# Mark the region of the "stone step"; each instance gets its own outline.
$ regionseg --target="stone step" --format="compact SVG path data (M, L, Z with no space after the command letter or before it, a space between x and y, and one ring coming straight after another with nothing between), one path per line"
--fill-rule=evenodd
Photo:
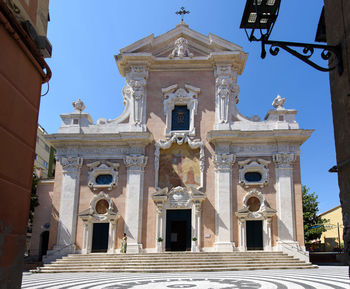
M45 264L44 267L38 269L36 272L126 272L180 272L203 271L217 271L240 270L272 269L299 268L314 268L313 264L303 262L280 252L256 252L211 253L193 253L183 252L155 254L138 254L140 255L95 253L91 254L71 254L50 264Z
M208 263L212 264L233 263L249 263L253 262L258 263L282 263L291 262L289 263L302 262L300 261L295 259L289 260L290 259L270 260L248 259L240 259L238 260L234 259L232 260L180 260L176 262L172 262L172 263L179 264L187 264ZM135 261L107 261L103 260L100 262L98 262L86 260L87 261L72 261L68 262L58 261L52 264L58 265L73 264L87 265L106 264L155 264L153 263L162 264L167 264L170 262L155 262L149 261L145 262ZM45 264L46 267L50 264Z
M207 265L216 265L220 266L225 265L248 264L259 264L263 265L268 264L305 264L304 262L296 260L290 261L283 260L278 262L274 261L269 261L265 262L259 261L242 261L220 262L198 262L192 261L194 262L182 262L176 263L172 266L187 266L192 265L190 266ZM137 267L144 266L151 266L155 264L162 266L168 266L169 263L148 263L150 264L144 263L131 263L99 263L98 264L94 263L56 263L48 265L44 265L44 267L60 267L91 266L95 266L93 267L100 266L133 266Z
M202 256L204 257L181 257L159 258L156 257L152 258L138 258L116 257L112 258L108 257L92 258L88 257L82 258L64 258L60 261L71 260L69 261L89 260L97 262L98 261L108 260L111 261L117 260L124 261L145 261L143 262L152 261L167 261L188 260L208 260L208 261L217 259L218 260L227 260L238 259L236 260L243 259L252 259L256 260L257 259L264 260L275 259L273 260L286 259L293 259L293 257L289 256L281 256L269 257L261 256L263 257L256 256L258 257L249 256L243 257L245 256L234 257L230 256L226 257L206 257Z
M171 270L163 268L159 269L118 269L120 268L114 270L109 268L108 269L102 268L94 268L86 269L88 268L66 269L58 269L52 268L53 269L43 268L38 271L31 270L31 272L36 273L64 273L87 272L117 272L122 273L120 272L127 273L154 273L177 272L194 272L225 271L232 271L255 270L265 270L288 269L314 269L318 267L314 265L298 265L294 266L290 265L282 266L267 266L263 267L259 266L250 267L242 266L223 267L218 268L214 267L192 268L178 268L180 267L172 268Z

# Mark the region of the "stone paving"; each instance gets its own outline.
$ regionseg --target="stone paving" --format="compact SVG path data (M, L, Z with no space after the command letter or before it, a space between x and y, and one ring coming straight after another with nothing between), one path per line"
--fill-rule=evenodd
M212 289L216 288L227 289L233 288L258 289L324 289L332 288L336 289L345 288L350 288L350 282L348 276L348 266L323 266L317 269L289 270L268 270L246 271L216 272L172 273L145 274L121 273L44 273L38 274L24 273L22 284L22 288L38 289L42 288L79 289L86 288L131 289L141 289L148 288L153 289L166 288L175 288Z

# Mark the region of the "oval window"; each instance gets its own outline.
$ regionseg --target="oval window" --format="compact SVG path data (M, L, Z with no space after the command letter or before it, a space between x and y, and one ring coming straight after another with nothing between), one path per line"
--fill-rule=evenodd
M249 211L253 212L257 212L260 208L260 200L258 198L254 197L250 197L247 202L247 206L249 207Z
M111 184L113 180L113 176L109 174L101 174L96 177L96 184L100 185L104 185Z
M109 209L109 204L107 200L103 199L99 200L96 204L96 212L99 214L106 214L107 212L108 207Z
M248 172L246 173L245 173L244 177L247 182L257 182L261 181L262 177L262 175L258 172Z

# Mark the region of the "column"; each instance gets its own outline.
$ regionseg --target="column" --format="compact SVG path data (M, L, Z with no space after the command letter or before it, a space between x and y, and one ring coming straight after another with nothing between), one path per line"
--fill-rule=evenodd
M295 219L294 199L293 176L293 169L292 165L295 160L295 154L289 153L279 153L272 156L275 163L276 181L276 197L277 205L278 227L278 233L279 241L295 242L296 238Z
M216 221L216 241L214 245L215 251L222 252L230 252L234 250L233 235L233 231L232 200L232 165L235 160L235 156L233 154L221 153L214 155L215 175L215 199Z
M84 160L79 157L71 157L67 158L63 157L60 160L63 170L62 186L61 193L58 228L57 244L53 249L60 255L66 254L74 251L75 247L76 225L80 186L80 169Z
M142 211L143 195L144 173L144 168L147 163L147 157L140 155L131 155L124 158L124 162L127 168L127 180L126 203L125 228L125 232L128 238L128 242L127 253L140 253L142 250L141 236L142 224Z

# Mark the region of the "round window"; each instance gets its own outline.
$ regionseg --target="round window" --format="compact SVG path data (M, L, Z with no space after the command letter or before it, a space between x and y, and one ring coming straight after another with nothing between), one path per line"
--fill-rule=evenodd
M109 209L109 204L107 200L103 199L99 200L96 204L96 212L99 214L106 214L107 212L108 207Z
M261 181L262 177L261 173L257 172L246 172L244 175L245 180L248 182L257 182Z
M101 174L96 177L96 184L101 185L106 185L111 184L113 180L113 176L109 174Z
M260 200L258 198L254 197L250 197L247 202L247 205L249 209L251 212L255 212L259 210L260 208Z

